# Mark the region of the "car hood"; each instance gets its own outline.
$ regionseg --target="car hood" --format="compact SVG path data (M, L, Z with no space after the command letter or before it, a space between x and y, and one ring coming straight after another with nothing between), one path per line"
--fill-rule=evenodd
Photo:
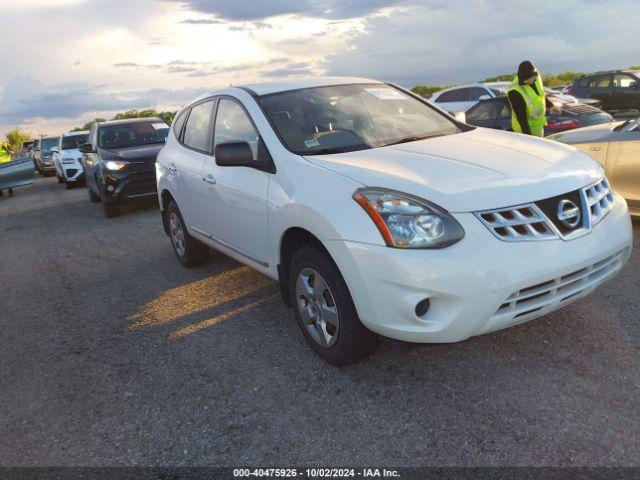
M158 154L165 144L161 143L162 144L156 144L146 145L116 149L107 149L101 148L100 153L103 160L121 160L130 162L145 163L155 163Z
M578 143L587 143L606 142L616 126L621 124L624 122L616 122L612 123L608 123L582 128L576 129L561 133L549 136L549 139L571 144Z
M583 187L601 178L603 174L602 167L590 157L566 145L528 136L488 129L478 128L468 132L414 142L341 154L310 156L305 157L311 162L349 177L365 186L387 188L419 196L452 212L467 212L511 206L560 195Z
M78 159L82 157L82 155L79 149L65 149L67 150L63 150L61 154L61 158L66 159Z

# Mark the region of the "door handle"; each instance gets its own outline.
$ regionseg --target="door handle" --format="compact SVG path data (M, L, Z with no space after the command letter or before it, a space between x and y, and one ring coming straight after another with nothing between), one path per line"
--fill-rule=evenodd
M201 179L207 183L212 184L216 184L216 181L211 174L209 174L205 176Z
M174 163L170 163L167 167L168 172L171 173L176 173L177 169Z
M601 149L601 147L589 147L588 151L600 151Z

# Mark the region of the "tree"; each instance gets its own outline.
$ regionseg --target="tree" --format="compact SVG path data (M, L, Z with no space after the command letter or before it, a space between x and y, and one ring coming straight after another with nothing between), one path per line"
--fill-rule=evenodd
M421 85L417 85L411 89L412 92L422 97L428 98L435 93L441 90L448 88L453 85L433 86Z
M13 129L6 133L6 143L5 148L9 154L15 155L20 151L23 142L30 140L31 136L29 133L23 131L18 128Z
M84 131L90 130L92 126L95 123L104 122L107 120L103 118L95 118L95 119L85 124L81 127L77 127L71 130L71 132Z

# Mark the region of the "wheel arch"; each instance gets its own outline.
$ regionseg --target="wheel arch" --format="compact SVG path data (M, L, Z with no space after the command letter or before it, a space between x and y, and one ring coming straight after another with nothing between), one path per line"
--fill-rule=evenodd
M166 235L169 236L170 234L168 220L166 213L168 206L171 201L175 201L175 199L169 190L165 188L161 191L160 198L160 211L162 219L163 227Z
M315 246L322 251L333 261L331 255L318 236L306 228L296 226L291 227L284 231L280 239L278 253L279 262L277 266L279 287L283 302L287 305L291 306L288 281L291 261L296 251L300 249L302 246L310 244Z

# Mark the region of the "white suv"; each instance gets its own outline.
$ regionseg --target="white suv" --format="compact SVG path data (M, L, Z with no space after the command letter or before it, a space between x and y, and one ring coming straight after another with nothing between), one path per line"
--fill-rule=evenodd
M164 225L180 263L190 267L203 261L210 246L277 280L285 302L292 307L304 337L321 357L337 366L355 361L371 351L378 335L410 342L455 342L537 318L584 296L618 272L629 257L632 243L631 221L625 201L610 189L599 164L574 148L528 136L471 127L454 120L407 91L388 84L356 78L321 78L226 88L198 98L180 112L156 164L159 197Z
M89 131L78 131L62 134L60 138L58 145L54 152L53 156L58 183L64 183L66 188L69 189L79 184L82 180L84 176L84 170L81 162L82 156L79 149L81 145L87 142Z

